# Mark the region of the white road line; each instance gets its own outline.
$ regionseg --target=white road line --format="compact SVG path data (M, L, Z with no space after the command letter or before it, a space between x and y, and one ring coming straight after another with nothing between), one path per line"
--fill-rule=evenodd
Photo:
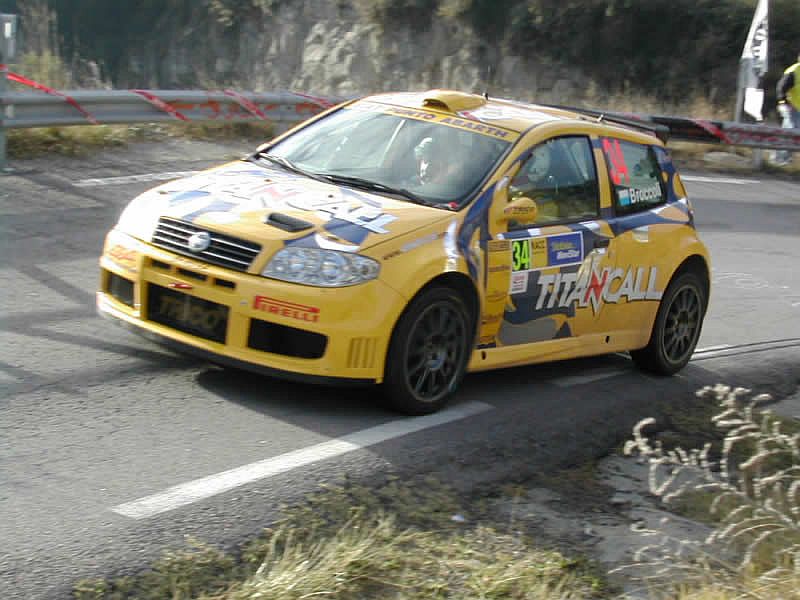
M112 510L121 515L135 519L148 518L210 497L258 480L268 478L297 468L429 428L475 415L491 409L491 405L480 402L470 402L449 408L431 415L393 421L325 442L174 486L158 493L116 506Z
M725 344L718 345L695 349L694 354L695 355L710 352L722 350L726 349L731 347L731 345Z
M567 376L551 382L555 385L562 388L589 383L617 376L622 374L626 371L618 370L583 375Z
M761 180L749 179L721 178L697 176L681 175L681 179L684 181L711 183L718 183L740 185L759 184Z
M76 187L91 187L117 185L124 185L134 183L159 181L163 181L191 176L200 173L200 171L179 171L175 172L152 173L135 175L100 178L83 179L71 183Z

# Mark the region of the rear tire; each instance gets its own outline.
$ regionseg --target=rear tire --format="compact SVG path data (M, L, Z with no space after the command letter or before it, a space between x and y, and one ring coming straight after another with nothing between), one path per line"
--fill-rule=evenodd
M707 304L706 289L698 275L690 270L680 274L671 281L661 300L648 345L643 349L629 352L636 365L643 370L663 375L671 375L682 369L690 360L699 338Z
M455 290L445 287L433 287L424 291L413 300L399 319L392 336L387 357L383 387L384 398L389 407L399 412L410 415L430 414L442 408L460 383L465 373L473 338L473 326L469 311L460 295Z

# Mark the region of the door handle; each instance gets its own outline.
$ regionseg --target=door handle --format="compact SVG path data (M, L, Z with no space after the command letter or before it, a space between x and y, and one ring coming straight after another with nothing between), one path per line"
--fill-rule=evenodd
M610 243L610 238L599 238L594 241L593 247L596 249L599 248L605 248L609 247Z

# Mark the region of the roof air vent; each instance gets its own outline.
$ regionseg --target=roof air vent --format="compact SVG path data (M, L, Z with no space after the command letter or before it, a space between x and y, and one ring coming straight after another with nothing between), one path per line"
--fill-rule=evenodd
M427 108L431 108L448 112L455 113L467 110L473 110L486 104L487 100L483 96L454 91L440 90L430 90L424 94L422 105Z

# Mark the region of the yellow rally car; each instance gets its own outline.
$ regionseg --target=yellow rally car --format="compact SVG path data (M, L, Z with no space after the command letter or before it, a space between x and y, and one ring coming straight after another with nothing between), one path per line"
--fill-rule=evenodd
M629 350L635 363L650 371L669 375L686 365L698 340L709 296L709 256L694 227L693 213L678 173L654 131L558 108L517 103L450 91L435 91L379 95L342 104L276 138L245 159L157 187L132 200L107 238L101 261L102 279L97 298L98 311L158 340L218 362L297 380L326 383L382 383L389 405L407 414L423 414L439 409L467 372Z

